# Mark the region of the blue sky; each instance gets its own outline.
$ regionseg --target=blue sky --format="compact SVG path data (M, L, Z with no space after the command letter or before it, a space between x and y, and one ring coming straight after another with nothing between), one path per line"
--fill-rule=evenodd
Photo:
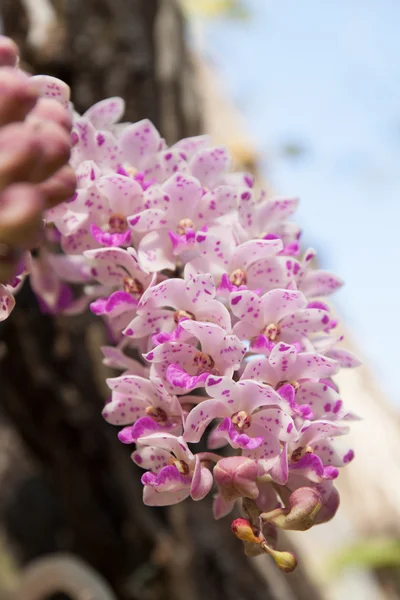
M346 287L335 296L338 307L351 329L364 357L377 375L382 386L400 406L400 394L397 390L398 353L397 346L400 335L400 320L397 315L399 303L400 215L400 2L396 0L263 0L245 0L252 13L251 20L244 22L221 19L205 22L205 45L207 55L217 66L231 97L244 114L264 158L263 170L279 194L300 195L302 204L297 218L304 228L304 241L318 250L322 265L333 270L346 280ZM281 150L290 143L305 148L301 157L290 157Z

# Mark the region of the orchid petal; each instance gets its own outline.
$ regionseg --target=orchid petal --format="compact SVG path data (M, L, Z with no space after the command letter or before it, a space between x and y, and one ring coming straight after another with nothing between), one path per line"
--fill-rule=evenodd
M218 433L223 437L225 437L229 443L233 448L240 448L249 451L259 447L263 443L263 439L261 436L255 437L251 437L245 433L239 433L235 428L231 420L227 416L217 428Z
M213 483L213 476L211 472L206 468L201 466L200 460L197 455L195 464L190 491L190 494L193 500L198 501L204 498L208 494L212 487Z
M292 198L277 197L266 200L258 205L256 215L262 229L266 229L266 225L279 222L288 218L296 211L299 203L299 198L294 197Z
M353 368L361 365L361 361L355 354L348 350L340 348L333 348L327 352L326 351L326 356L338 362L341 368Z
M179 392L176 393L186 393L204 385L210 373L203 372L198 375L189 375L180 365L172 364L168 366L166 373L166 379L174 389L178 388Z
M343 281L335 275L329 272L321 270L308 270L301 281L300 288L307 297L327 296L333 293L343 285Z
M163 191L170 197L170 201L168 205L169 210L173 213L178 220L184 218L192 217L196 206L202 196L202 188L198 180L191 176L178 173L169 178L162 186Z
M283 246L281 240L252 240L242 243L235 250L231 262L231 269L234 270L240 268L248 269L249 266L258 261L269 258L275 255L282 250Z
M300 435L298 444L303 447L314 444L316 441L330 437L345 435L349 430L348 426L338 424L333 422L320 420L321 421L315 421L304 425L300 431Z
M171 148L177 148L184 152L189 161L197 151L204 149L211 145L211 139L209 135L200 135L196 136L185 138L175 143Z
M125 101L119 97L111 97L96 103L85 112L83 116L91 121L94 126L98 129L108 129L115 123L121 119L125 110Z
M242 290L244 291L232 292L230 296L230 303L233 314L243 322L250 325L251 329L255 329L259 332L261 331L264 325L262 306L262 302L258 295L249 290Z
M102 177L96 181L96 187L109 201L110 210L115 213L127 216L131 215L137 211L141 205L140 203L143 193L139 184L132 178L117 174L113 174Z
M287 482L289 474L288 454L287 447L287 443L285 443L283 447L279 458L274 465L270 471L270 475L274 480L276 482L280 485L285 485Z
M166 331L170 331L174 326L173 315L172 311L161 309L153 309L150 311L139 310L135 318L131 321L123 332L125 336L133 338L142 338L146 336Z
M163 230L152 231L146 235L141 241L139 247L138 253L142 266L150 272L157 272L166 269L175 270L175 260L172 251L172 246L167 231Z
M206 193L206 194L202 196L196 215L196 220L202 224L209 224L218 219L225 216L236 208L236 206L238 195L236 187L224 186L219 186L219 187Z
M134 310L137 306L137 300L127 293L123 291L116 291L107 298L100 298L91 303L90 307L92 312L97 315L105 314L111 316L118 316L124 313L124 312Z
M131 424L141 417L145 415L146 404L135 396L130 396L123 394L114 392L111 401L106 404L102 412L103 418L109 423L115 425L126 425Z
M6 286L0 284L0 322L8 318L13 309L15 305L15 299L12 293L8 290Z
M197 275L185 279L185 288L187 296L192 304L200 304L212 300L215 296L216 291L213 276L209 272L202 275Z
M226 147L220 147L206 148L198 151L189 163L190 172L200 181L203 186L209 189L213 189L221 179L221 177L228 169L230 165L230 159Z
M168 221L166 214L164 210L152 208L153 209L147 209L131 216L127 220L129 227L135 231L144 232L149 232L161 228L166 228L168 225Z
M232 510L234 506L234 501L225 500L219 493L214 496L213 507L213 515L216 520L220 519L228 515Z
M261 300L263 313L264 323L276 323L291 314L303 309L307 306L307 300L302 292L284 289L274 289L262 296Z
M160 146L161 139L159 134L155 127L148 119L144 119L125 128L120 138L120 146L125 158L137 169L142 170L147 166L148 162L156 153Z
M185 423L185 430L183 436L186 442L198 442L201 438L209 424L216 418L222 418L231 414L231 412L228 406L219 400L205 400L191 409Z

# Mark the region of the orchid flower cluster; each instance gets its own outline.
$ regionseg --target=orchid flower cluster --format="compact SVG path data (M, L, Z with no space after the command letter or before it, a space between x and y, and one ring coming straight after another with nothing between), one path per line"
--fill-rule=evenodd
M119 123L125 109L122 98L110 98L96 104L82 116L74 113L72 161L79 182L75 195L67 202L48 211L46 218L46 243L29 262L31 284L44 310L56 314L76 314L88 308L105 321L111 344L102 348L105 363L122 373L106 381L112 394L102 413L107 422L119 427L119 441L132 445L132 461L145 470L142 477L144 502L151 506L171 505L190 497L197 501L212 493L215 519L228 515L240 502L245 516L232 522L232 530L244 543L248 556L268 552L282 570L291 571L297 563L292 553L276 550L278 529L303 530L332 518L340 501L334 482L341 468L352 460L355 452L341 439L348 431L348 422L358 417L345 408L334 377L340 369L359 365L356 357L338 345L343 338L335 333L338 324L324 300L342 285L340 278L313 265L314 250L301 251L299 227L289 219L297 208L297 198L272 198L256 190L252 175L230 172L230 158L226 148L213 146L207 136L191 137L168 147L151 122ZM57 81L49 77L43 81L44 94L57 87Z

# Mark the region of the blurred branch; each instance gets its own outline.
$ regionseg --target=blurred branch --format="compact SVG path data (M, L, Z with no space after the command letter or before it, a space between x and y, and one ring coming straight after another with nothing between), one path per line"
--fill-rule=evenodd
M32 563L22 571L20 583L18 589L11 594L10 600L43 600L56 593L65 593L73 600L117 600L107 584L97 572L82 561L71 555L65 554L56 554L44 557Z
M35 54L43 60L47 59L60 51L60 49L64 42L65 32L63 24L58 13L50 0L20 0L25 11L28 23L27 43Z
M76 110L81 113L101 99L118 95L126 100L125 120L133 122L148 117L160 130L169 143L198 133L201 125L201 114L196 87L196 73L186 43L184 21L178 0L28 0L0 0L0 12L4 25L4 31L20 45L23 61L31 72L51 74L62 79L72 88L72 97Z

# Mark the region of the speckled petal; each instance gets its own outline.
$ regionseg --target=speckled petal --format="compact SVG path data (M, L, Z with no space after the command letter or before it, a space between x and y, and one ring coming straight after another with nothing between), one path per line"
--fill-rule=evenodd
M118 121L120 120L124 113L125 109L125 101L119 97L111 97L96 103L85 112L83 116L89 119L97 129L108 129Z
M5 320L9 316L13 309L15 305L15 300L13 294L8 290L6 286L0 284L0 322Z

